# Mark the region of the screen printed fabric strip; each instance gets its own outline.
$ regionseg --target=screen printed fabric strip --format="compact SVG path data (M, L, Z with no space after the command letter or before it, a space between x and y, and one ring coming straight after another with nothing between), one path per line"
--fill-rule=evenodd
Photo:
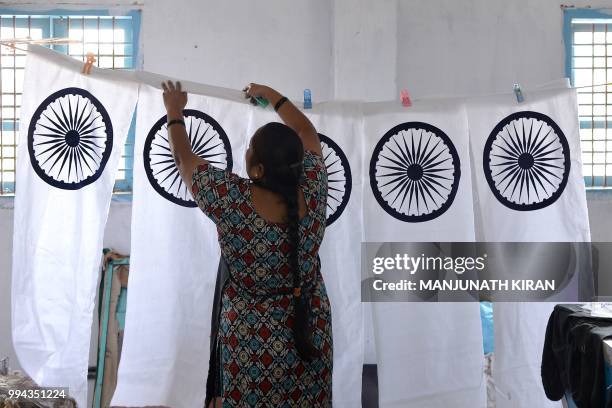
M15 208L14 219L12 289L12 339L20 364L29 376L41 386L69 387L71 396L83 407L87 402L87 376L92 323L99 269L102 256L102 241L118 165L137 101L138 83L95 70L89 75L81 75L82 63L42 47L30 46L25 70L17 155Z

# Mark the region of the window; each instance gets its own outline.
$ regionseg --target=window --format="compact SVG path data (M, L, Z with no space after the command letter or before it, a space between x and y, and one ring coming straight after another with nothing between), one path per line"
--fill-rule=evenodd
M119 69L131 69L137 67L137 49L140 20L139 12L135 11L121 16L111 16L101 11L91 12L68 12L30 13L10 11L0 9L0 40L30 38L35 40L50 38L67 38L74 42L66 44L52 44L47 46L55 50L85 62L88 51L96 55L96 66L104 68ZM15 179L16 149L18 141L19 121L26 53L7 46L0 46L0 195L12 195L16 192ZM134 118L126 142L122 149L114 192L119 193L129 193L132 189L132 173L135 124ZM16 47L25 49L25 43Z
M612 188L612 85L608 85L612 80L612 15L589 9L565 9L565 15L566 73L570 78L573 86L577 87L580 130L584 178L587 188Z

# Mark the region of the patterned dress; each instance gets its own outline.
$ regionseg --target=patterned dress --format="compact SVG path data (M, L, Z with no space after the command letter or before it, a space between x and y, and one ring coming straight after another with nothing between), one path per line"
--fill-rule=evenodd
M216 224L222 255L228 264L230 277L222 292L218 340L220 355L223 407L330 407L332 396L332 328L330 304L320 269L318 253L326 225L327 177L325 165L321 157L309 151L304 152L304 176L301 184L308 212L299 222L300 249L299 258L301 269L302 294L309 303L314 346L321 351L321 356L306 363L297 354L293 340L293 303L292 296L293 278L288 257L290 248L287 224L268 221L258 215L253 205L250 180L207 164L198 165L192 176L192 194L199 207Z

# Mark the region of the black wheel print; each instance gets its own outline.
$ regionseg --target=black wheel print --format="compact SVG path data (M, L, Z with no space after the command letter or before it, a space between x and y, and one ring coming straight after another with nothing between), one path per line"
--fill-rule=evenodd
M569 147L565 136L559 127L551 118L538 112L522 111L510 115L502 120L493 130L488 138L484 148L483 163L486 179L495 197L504 205L514 210L525 211L541 209L555 202L561 195L566 185L570 169L570 160Z
M153 125L145 141L143 154L145 171L151 185L160 195L176 204L187 207L197 207L197 203L193 201L190 189L185 184L181 178L172 156L168 139L167 117L163 116ZM224 130L213 118L198 110L187 109L183 112L189 140L194 153L207 160L213 165L220 168L224 168L231 171L233 165L231 147L229 140Z
M352 187L352 178L349 164L346 156L337 144L327 136L319 134L321 143L324 162L326 166L328 177L327 218L327 224L328 226L338 219L344 210L349 200Z
M76 190L92 183L100 177L110 156L113 145L113 129L108 113L101 103L90 93L84 89L71 87L55 92L45 99L33 114L28 131L28 147L30 159L34 170L43 181L59 189Z
M396 126L387 132L376 145L370 163L370 184L377 201L386 212L397 219L408 222L421 222L434 219L444 213L450 206L455 198L461 174L458 154L450 139L443 131L429 124L420 122L408 122Z

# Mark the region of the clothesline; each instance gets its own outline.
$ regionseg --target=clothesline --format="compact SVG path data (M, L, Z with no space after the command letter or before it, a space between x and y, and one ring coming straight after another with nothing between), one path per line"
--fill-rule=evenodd
M8 39L0 40L0 46L4 46L27 53L28 50L17 46L14 44L36 44L40 45L49 44L59 44L76 43L80 43L80 41L74 40L67 38L55 38L41 39L19 38L14 38L12 39Z
M592 88L592 87L607 86L612 85L612 82L607 83L597 84L591 85L587 85L576 87L572 87L575 89Z
M14 43L10 42L5 43L1 41L0 46L4 46L27 53L27 49L25 49L15 46Z
M65 38L54 38L34 40L35 39L22 38L24 39L20 39L0 40L0 46L4 46L27 53L28 49L21 48L15 45L16 43L27 44L35 44L39 45L50 44L62 44L75 42L78 43L81 41L72 40ZM602 86L612 86L612 82L591 85L575 86L571 88L576 89L594 88Z

